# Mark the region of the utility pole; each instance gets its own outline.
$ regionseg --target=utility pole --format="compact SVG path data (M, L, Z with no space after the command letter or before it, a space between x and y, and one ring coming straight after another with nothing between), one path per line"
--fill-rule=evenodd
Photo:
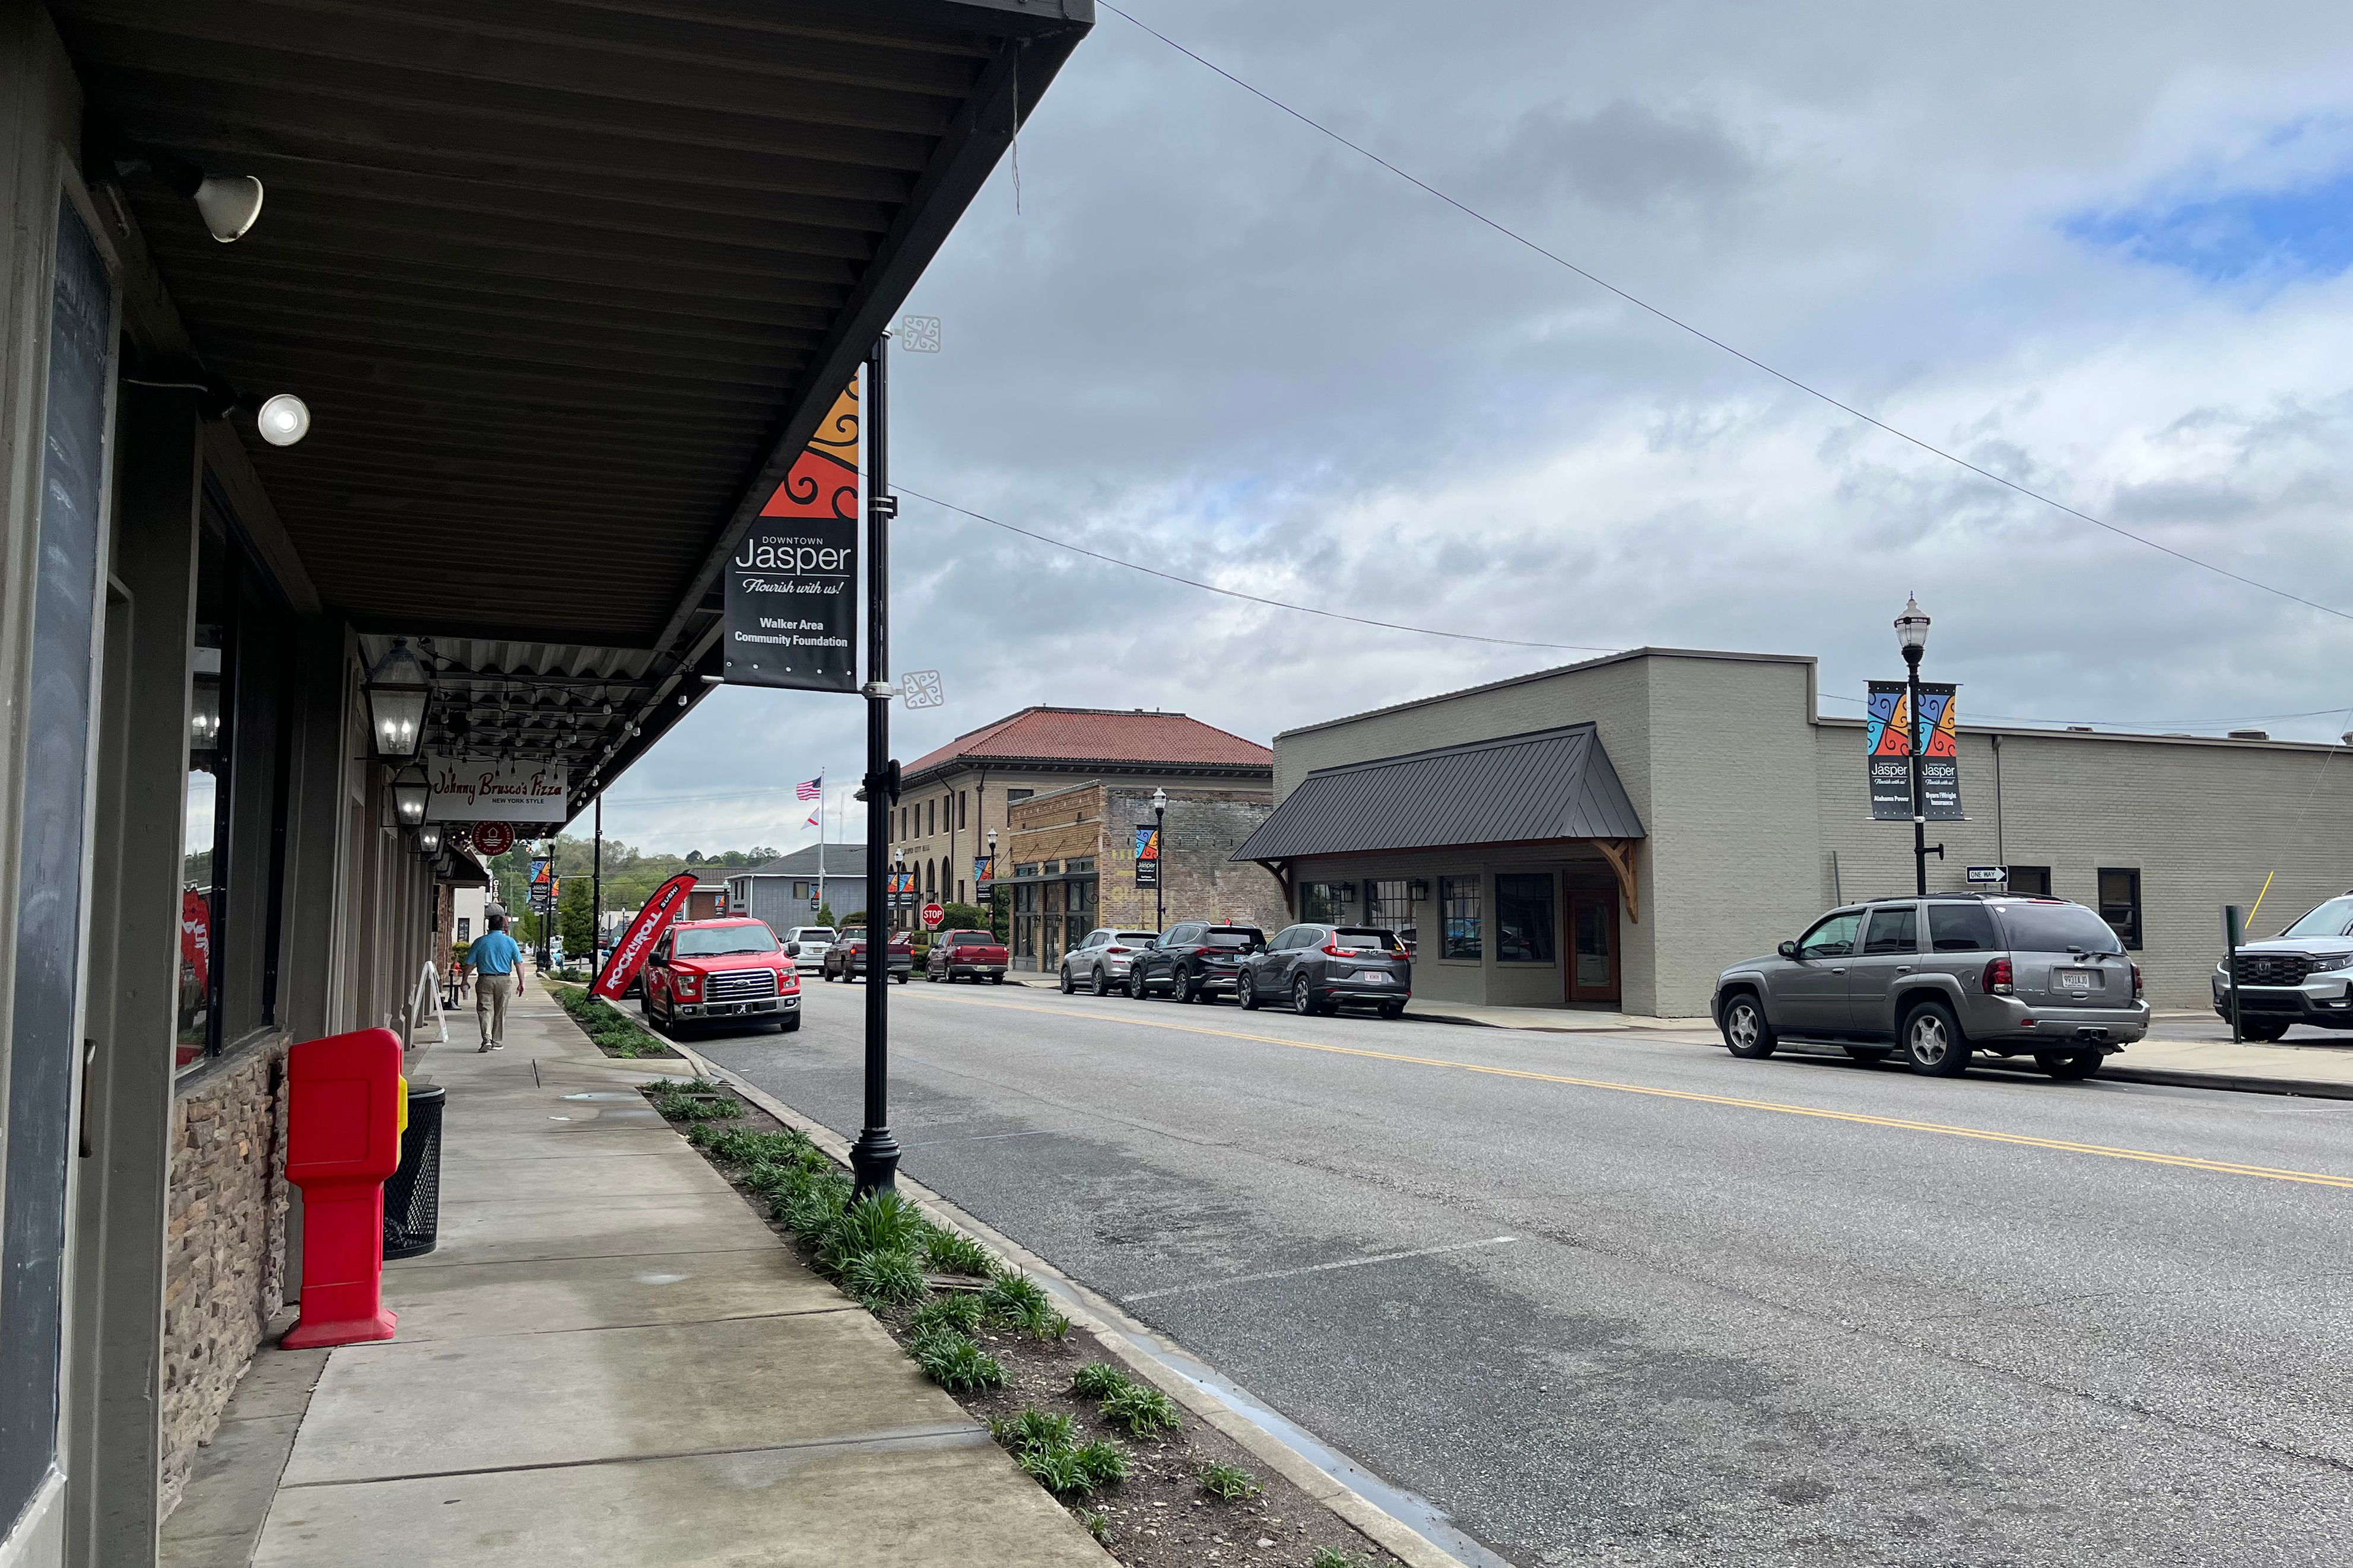
M866 363L862 400L868 457L868 672L862 691L867 700L868 763L865 783L868 815L866 867L868 895L866 942L864 1121L850 1156L858 1195L894 1190L900 1147L889 1126L887 1020L891 924L887 888L891 814L896 801L898 771L889 751L889 523L897 508L888 490L887 361L888 331L876 340Z

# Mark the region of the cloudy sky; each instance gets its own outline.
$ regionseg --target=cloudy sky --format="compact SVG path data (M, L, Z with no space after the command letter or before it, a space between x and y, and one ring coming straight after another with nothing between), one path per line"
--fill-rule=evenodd
M1865 679L1902 673L1888 624L1913 590L1935 618L1928 669L1963 683L1962 717L2330 737L2353 725L2353 623L2226 580L2003 489L1791 389L1420 192L1105 12L1020 139L1020 205L1002 167L908 303L944 321L944 353L893 360L893 476L907 489L1187 577L1353 615L1563 647L1514 647L1390 632L1237 603L1070 554L908 498L894 541L896 666L944 671L947 707L893 718L902 758L1029 703L1173 708L1247 736L1640 644L1819 654L1827 712L1858 714ZM2170 549L2353 613L2353 14L2340 5L1650 5L1132 0L1137 17L1581 268L1872 416ZM790 784L824 768L836 781L835 837L864 744L853 698L720 690L614 790L607 831L654 847L809 843Z

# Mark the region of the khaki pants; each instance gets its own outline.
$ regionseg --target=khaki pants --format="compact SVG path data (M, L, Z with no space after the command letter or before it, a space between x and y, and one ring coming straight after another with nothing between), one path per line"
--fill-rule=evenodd
M476 1005L482 1043L485 1047L503 1043L503 1028L508 1005L514 993L515 978L513 974L484 974L477 975Z

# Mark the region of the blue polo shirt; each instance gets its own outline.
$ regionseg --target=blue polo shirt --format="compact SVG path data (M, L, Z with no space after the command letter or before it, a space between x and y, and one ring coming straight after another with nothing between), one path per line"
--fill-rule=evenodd
M493 930L473 942L468 952L467 962L480 973L491 975L512 974L520 953L519 944L502 930Z

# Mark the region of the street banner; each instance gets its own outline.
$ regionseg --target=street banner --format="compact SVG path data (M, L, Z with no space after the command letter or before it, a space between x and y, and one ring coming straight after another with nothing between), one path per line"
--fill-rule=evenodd
M1134 829L1135 885L1139 887L1156 887L1158 882L1160 843L1158 827L1151 826L1138 826Z
M570 818L567 770L563 764L427 754L421 759L430 784L426 820L439 823L505 822L562 824Z
M612 1001L620 1001L655 943L675 917L697 881L696 872L687 871L673 877L654 892L617 941L592 987L592 994Z
M1910 774L1910 721L1906 684L1899 681L1868 682L1867 752L1873 817L1876 820L1910 820L1912 814ZM1924 682L1920 683L1922 728L1921 789L1925 817L1932 821L1965 820L1959 794L1956 684Z
M730 558L724 586L723 679L728 683L814 690L855 692L859 591L858 532L861 480L859 384L854 375Z

